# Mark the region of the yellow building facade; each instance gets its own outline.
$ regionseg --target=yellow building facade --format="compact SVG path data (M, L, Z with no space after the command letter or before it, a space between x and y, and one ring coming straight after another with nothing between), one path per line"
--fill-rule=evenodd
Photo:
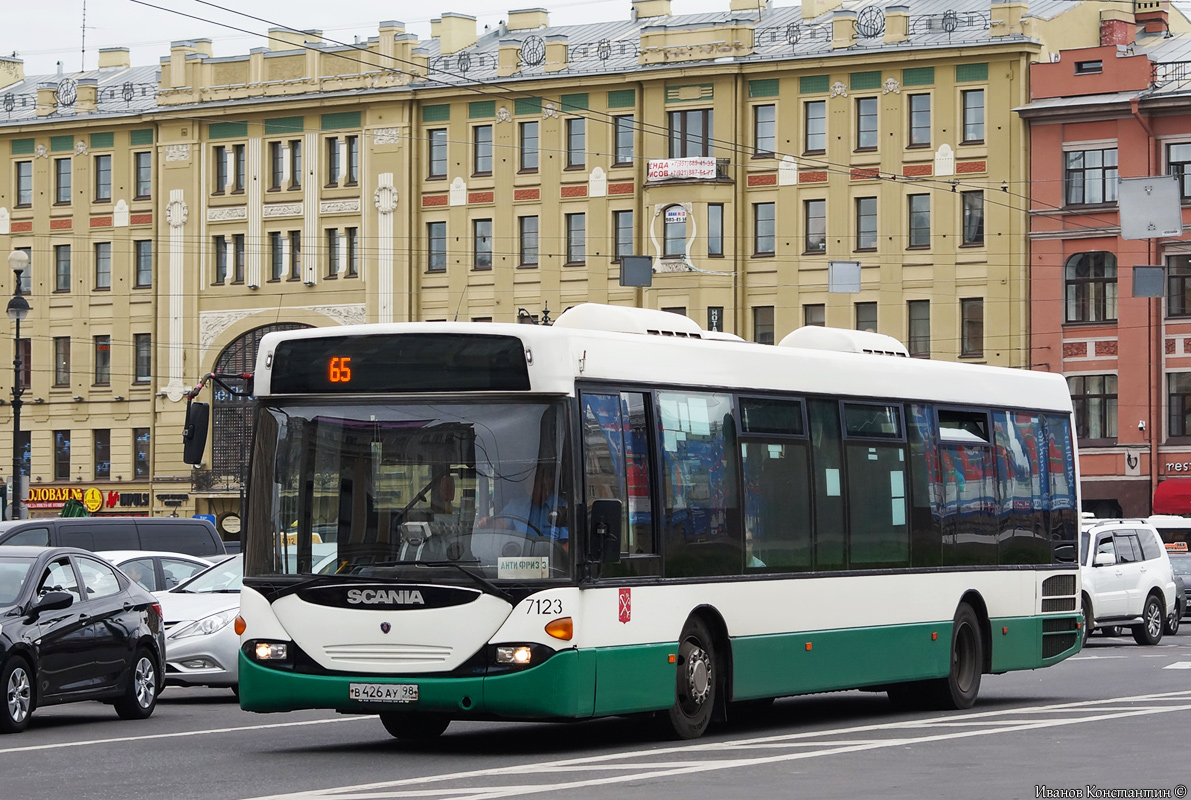
M664 308L752 340L774 342L802 324L871 328L900 339L918 356L1028 367L1026 228L1027 137L1013 109L1028 102L1028 63L1049 57L1050 31L1099 44L1098 3L1065 4L1049 15L1022 2L973 4L970 10L806 1L782 9L736 0L723 13L672 17L668 0L643 0L625 21L553 28L544 9L516 10L497 30L479 31L473 18L445 13L424 42L388 21L364 44L333 43L315 32L271 29L266 47L238 56L213 57L210 41L177 42L154 67L132 67L124 49L103 51L98 71L25 78L20 61L0 60L0 215L0 246L30 250L32 312L22 328L31 358L21 427L30 434L30 491L47 498L33 513L57 513L53 498L97 488L109 513L210 513L233 536L248 435L242 401L222 389L215 398L211 459L195 473L180 458L184 395L206 372L249 372L257 338L268 328L418 320L536 320L586 301ZM650 287L621 286L621 255L653 257ZM11 408L0 406L0 449L11 446Z

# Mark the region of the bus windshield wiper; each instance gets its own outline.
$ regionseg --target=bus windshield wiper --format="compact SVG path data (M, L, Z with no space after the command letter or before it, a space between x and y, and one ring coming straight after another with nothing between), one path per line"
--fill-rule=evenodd
M489 592L502 598L513 604L512 598L498 586L480 574L472 571L454 561L434 561L416 560L414 561L401 561L385 562L367 566L398 566L451 567L474 580ZM474 561L470 563L479 563L479 561Z

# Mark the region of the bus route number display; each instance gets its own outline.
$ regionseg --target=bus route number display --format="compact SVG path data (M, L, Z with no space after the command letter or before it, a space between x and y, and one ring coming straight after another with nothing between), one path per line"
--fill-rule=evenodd
M351 357L335 356L330 358L328 372L328 378L331 383L350 383L352 375L351 370Z

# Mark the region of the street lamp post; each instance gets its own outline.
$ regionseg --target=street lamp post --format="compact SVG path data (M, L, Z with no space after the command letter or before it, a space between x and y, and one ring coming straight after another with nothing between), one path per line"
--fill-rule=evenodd
M21 397L23 393L20 324L29 314L31 306L22 294L21 278L23 272L29 267L30 257L25 251L15 250L9 254L8 262L15 275L15 285L14 294L7 304L7 315L14 324L14 379L12 391L13 423L13 461L11 495L11 519L22 519L20 496L22 450L20 440L20 413L22 405Z

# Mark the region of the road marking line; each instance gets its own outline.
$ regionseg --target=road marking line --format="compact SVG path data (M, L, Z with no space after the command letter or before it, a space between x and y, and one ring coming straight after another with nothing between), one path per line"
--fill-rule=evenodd
M1191 669L1191 662L1176 662L1163 667L1163 669Z

